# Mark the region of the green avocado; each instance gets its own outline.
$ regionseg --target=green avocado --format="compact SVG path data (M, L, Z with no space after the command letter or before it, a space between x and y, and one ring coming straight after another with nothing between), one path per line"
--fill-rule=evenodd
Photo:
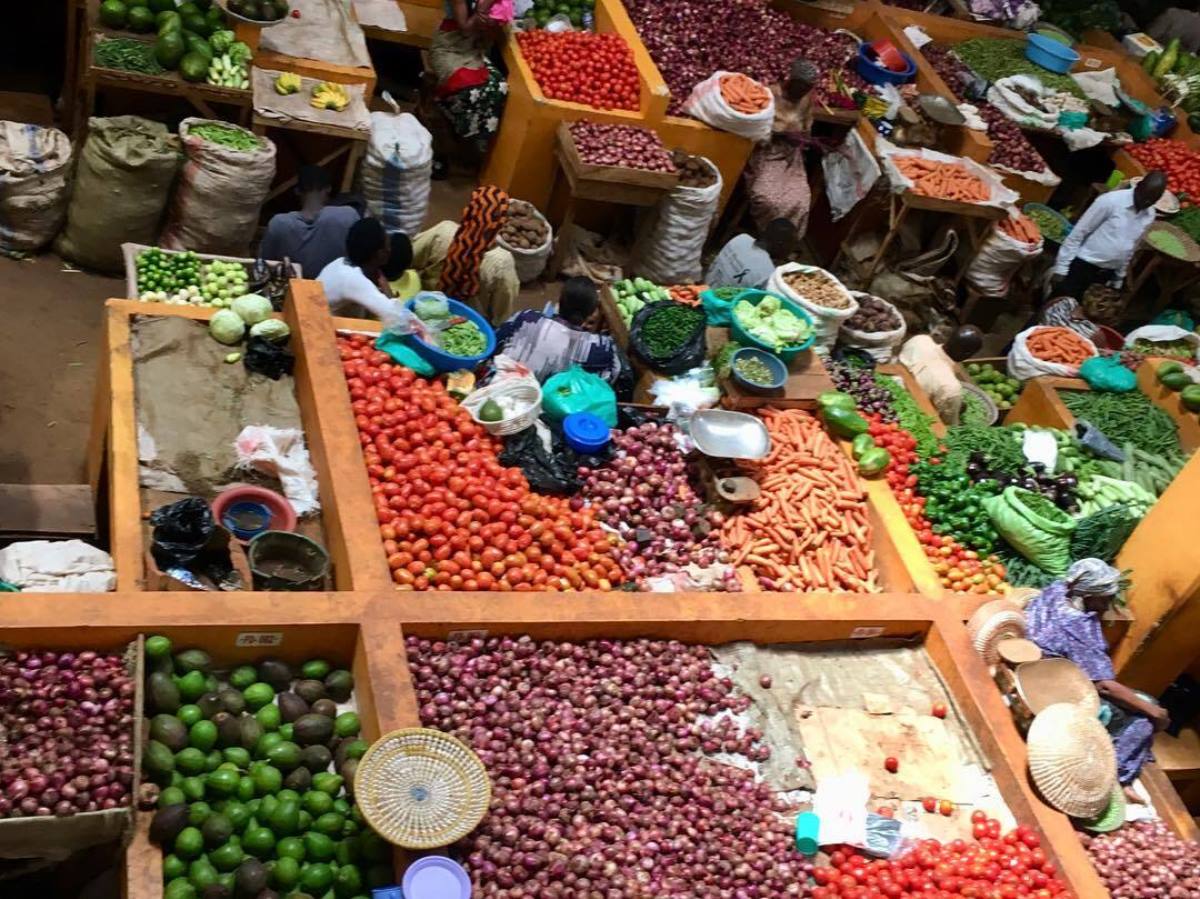
M109 28L120 29L125 27L128 17L128 7L120 0L104 0L99 9L99 16L102 23ZM147 651L149 651L149 641L147 641Z
M1181 399L1184 406L1190 411L1195 412L1200 411L1200 385L1193 384L1182 389L1181 394Z
M139 33L147 33L155 29L155 14L145 6L133 6L128 9L127 25L130 30ZM187 881L178 881L185 883Z
M503 410L495 400L490 398L480 407L478 415L480 421L487 422L497 422L502 421L504 417Z
M1158 376L1158 380L1165 386L1174 391L1181 391L1194 384L1193 380L1181 369L1164 373L1160 370Z
M184 55L179 64L179 71L183 78L190 82L203 82L207 76L212 61L201 53L189 52Z

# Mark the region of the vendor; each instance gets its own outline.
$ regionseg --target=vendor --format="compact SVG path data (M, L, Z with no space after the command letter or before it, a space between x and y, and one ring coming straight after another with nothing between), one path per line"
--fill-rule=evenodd
M750 235L743 233L732 238L718 253L709 266L704 281L712 287L737 287L764 289L775 269L789 260L797 245L798 233L795 224L787 218L776 218L768 223L757 240Z
M303 276L310 279L318 276L328 264L342 255L350 228L361 218L359 212L350 205L329 205L332 183L327 172L318 166L304 165L298 171L296 191L301 207L299 211L275 214L270 220L260 246L259 257L269 260L282 260L286 258L300 265Z
M495 238L507 218L508 195L500 189L484 185L476 188L463 212L461 224L444 221L417 235L413 243L413 267L419 272L424 290L440 290L449 297L470 305L496 325L508 318L520 288L520 283L511 252L495 245Z
M746 181L751 214L760 233L764 232L771 221L783 217L793 224L799 238L806 233L811 200L811 195L804 159L804 151L812 126L812 90L820 74L814 65L800 56L791 65L787 79L771 88L774 98L774 116L771 141L757 147L748 163Z
M422 289L420 274L412 268L413 254L412 243L404 232L391 232L389 236L390 252L388 261L382 267L382 275L392 296L403 303L413 297Z
M1113 715L1107 726L1116 750L1119 780L1133 801L1141 801L1128 787L1144 765L1153 760L1151 752L1154 732L1168 727L1169 719L1165 709L1116 681L1099 617L1112 606L1118 596L1121 572L1097 558L1076 561L1068 570L1065 579L1051 584L1026 606L1027 636L1049 656L1065 658L1077 665L1095 684L1101 698L1112 707Z
M560 293L556 315L532 310L517 313L497 329L497 354L504 354L524 364L541 381L574 365L599 376L616 388L624 376L632 379L629 364L610 336L594 333L599 321L599 297L594 283L586 277L572 277L564 283Z
M1155 219L1155 205L1166 189L1166 176L1159 170L1146 175L1135 188L1109 191L1097 197L1075 224L1060 247L1053 273L1063 279L1056 287L1056 294L1081 299L1088 287L1101 282L1119 286L1124 280L1129 263L1138 244Z
M1099 327L1088 318L1078 300L1068 295L1052 300L1043 310L1040 317L1040 323L1044 325L1063 327L1069 328L1089 340L1095 342L1099 333Z
M429 53L431 67L437 80L435 92L438 103L458 137L472 142L481 153L486 151L498 128L507 94L507 79L487 55L503 34L502 24L491 13L492 7L500 5L501 0L444 0L445 17L433 35Z
M978 354L982 347L982 333L973 325L963 325L954 332L942 347L930 335L917 335L908 340L900 350L898 361L910 371L922 391L926 393L942 421L948 425L958 425L962 407L962 382L968 378L957 364Z
M328 302L335 313L352 317L364 317L364 312L382 320L386 315L395 311L399 304L381 290L383 279L382 268L389 260L391 255L389 234L377 219L369 218L358 221L348 231L345 246L345 255L334 260L324 267L317 278L321 284Z

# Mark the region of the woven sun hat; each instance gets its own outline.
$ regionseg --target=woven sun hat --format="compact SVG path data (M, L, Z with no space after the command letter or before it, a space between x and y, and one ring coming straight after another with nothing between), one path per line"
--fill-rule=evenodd
M355 776L355 796L366 822L385 839L403 848L426 850L446 846L464 837L479 824L491 804L491 785L484 765L475 753L459 740L438 730L423 728L405 728L388 733L371 745L359 762Z
M1108 804L1104 811L1096 818L1078 820L1079 825L1090 832L1105 833L1113 831L1122 826L1126 822L1127 800L1123 788L1118 783L1110 795Z
M974 647L988 665L994 665L999 661L996 649L998 643L1003 640L1015 637L1024 638L1026 633L1026 620L1023 612L1017 604L1005 599L988 601L980 606L967 622L967 630Z
M1034 643L1028 639L1014 637L1000 640L996 645L996 651L999 659L1010 665L1014 666L1024 663L1040 660L1043 656L1042 650Z
M1109 805L1112 791L1118 785L1116 757L1110 737L1095 715L1072 703L1057 703L1047 707L1034 718L1027 735L1028 765L1033 782L1048 804L1072 817L1090 819L1099 817Z
M1094 717L1099 716L1100 706L1099 695L1091 679L1073 662L1062 658L1047 658L1041 660L1023 663L1017 666L1014 679L1017 691L1032 713L1036 715L1046 708L1057 703L1069 703L1078 705L1086 712Z

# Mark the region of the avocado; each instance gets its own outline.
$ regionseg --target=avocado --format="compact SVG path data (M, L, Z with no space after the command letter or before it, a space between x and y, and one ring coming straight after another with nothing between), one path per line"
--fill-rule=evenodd
M347 794L352 798L354 794L354 784L355 776L359 763L359 759L349 758L339 767L338 772L344 780L344 788Z
M144 6L133 6L128 9L128 28L137 33L147 33L155 29L155 15L151 10Z
M1200 385L1193 384L1182 389L1181 394L1181 400L1184 406L1190 411L1195 412L1200 411Z
M120 29L125 27L128 16L128 7L120 0L106 0L100 5L99 12L101 23L109 28Z
M309 704L294 693L289 691L279 693L277 700L283 722L291 723L310 711Z
M236 667L229 675L229 682L232 687L238 690L243 690L255 682L259 679L253 667L248 665Z
M193 670L177 678L176 682L181 698L185 702L196 702L204 711L204 706L198 702L200 697L208 694L205 674L198 670Z
M206 845L214 848L227 842L233 834L234 830L232 823L224 814L218 812L209 816L201 827L201 831Z
M349 758L360 758L365 752L368 747L366 741L355 738L343 739L338 745L335 751L333 760L336 767L340 768L343 762Z
M287 690L293 678L292 671L286 662L276 658L269 658L262 661L258 666L258 679L270 685L277 693Z
M323 659L312 659L304 663L301 668L301 678L308 679L322 680L333 670L331 663Z
M241 692L231 688L224 688L217 695L220 703L224 710L236 717L246 710L246 701Z
M218 730L218 745L224 748L237 747L241 745L241 727L240 720L226 712L222 711L213 716L213 722L217 724Z
M301 764L289 773L283 782L283 787L300 792L306 791L311 787L312 774L310 769Z
M483 422L499 422L503 420L504 414L502 407L493 399L489 398L482 405L479 410L478 415L479 420Z
M335 732L338 737L344 738L357 736L361 729L359 717L355 712L346 712L337 716L335 720L334 727Z
M182 77L189 82L203 82L207 76L211 63L210 59L199 53L189 52L184 55L179 65L179 70Z
M215 882L207 885L199 892L199 899L229 899L233 895L230 889L225 885L219 882Z
M269 685L263 682L257 682L244 690L243 694L246 704L250 709L255 711L273 701L275 694L274 689Z
M180 692L170 676L156 671L150 677L148 683L148 691L152 706L157 712L171 714L175 713L181 705Z
M149 838L152 843L160 847L173 845L178 834L189 824L189 807L185 804L176 804L157 810L151 820L149 831Z
M205 753L198 748L188 747L176 754L175 759L176 770L189 777L205 773L207 769Z
M324 715L311 713L303 716L294 723L294 731L296 742L303 746L326 743L333 734L333 720Z
M149 731L149 738L160 742L173 752L178 752L188 746L188 731L181 720L173 715L163 714L157 714L151 720Z
M267 731L273 731L278 730L282 723L282 715L278 705L272 703L263 706L255 713L255 717Z
M314 679L305 679L297 682L294 688L294 692L302 699L310 705L320 699L326 697L326 688L322 681Z
M269 748L266 754L266 759L275 767L283 771L291 771L300 765L300 747L294 742L283 741Z
M267 871L264 865L256 859L250 859L243 862L237 869L235 873L235 890L240 895L250 897L257 896L267 886Z
M239 842L232 838L228 842L209 852L207 856L217 870L223 872L232 872L244 861L244 855Z
M311 712L327 718L334 718L338 715L337 708L337 704L331 699L323 698L312 704Z
M277 838L296 834L299 827L299 815L300 809L298 801L287 799L279 802L269 817L267 824Z
M349 700L353 690L354 682L352 674L348 671L339 669L330 673L324 680L327 696L338 702L345 702Z
M253 751L265 732L260 723L254 717L245 717L238 720L240 731L240 745L247 750Z
M206 692L199 697L196 701L196 705L200 708L202 715L206 718L213 718L220 712L224 710L219 694L215 692Z
M169 781L171 773L175 771L175 759L170 749L162 743L152 739L146 745L143 751L143 768L156 782L163 783Z
M193 671L200 671L204 674L208 674L212 664L211 656L206 652L198 649L190 649L177 654L175 658L175 666L178 674L183 675Z
M327 746L317 744L305 746L301 753L300 765L314 774L327 770L333 758Z

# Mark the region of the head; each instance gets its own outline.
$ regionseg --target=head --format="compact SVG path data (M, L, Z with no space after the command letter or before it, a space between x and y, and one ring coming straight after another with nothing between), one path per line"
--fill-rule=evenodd
M558 308L559 315L570 324L578 327L584 325L594 314L598 307L598 293L594 283L587 277L571 277L566 280L560 293Z
M791 64L787 78L783 85L783 92L787 99L796 102L802 99L811 91L819 77L819 73L815 66L804 57L797 57Z
M798 233L796 227L790 220L783 218L777 218L768 223L758 242L771 256L778 264L787 260L795 250L798 240Z
M332 181L328 173L322 168L312 165L306 165L301 167L297 175L296 193L303 208L308 209L321 209L329 200L332 189Z
M1134 188L1134 204L1136 209L1143 210L1152 206L1162 197L1166 189L1167 183L1166 175L1161 171L1156 170L1147 174Z
M983 336L979 329L972 325L963 325L954 331L944 345L944 349L948 356L955 361L962 361L975 355L981 350L983 343Z
M388 259L382 266L382 271L387 280L392 281L402 276L406 270L411 267L413 256L412 243L404 232L391 232L388 236L390 247Z
M390 255L390 245L389 236L383 226L377 219L367 218L359 221L352 225L347 235L346 256L351 263L361 268L366 272L375 272L388 262Z
M1067 572L1065 580L1071 601L1078 607L1090 612L1100 614L1108 610L1117 598L1120 588L1121 574L1119 570L1096 558L1086 558L1078 561L1071 565Z

